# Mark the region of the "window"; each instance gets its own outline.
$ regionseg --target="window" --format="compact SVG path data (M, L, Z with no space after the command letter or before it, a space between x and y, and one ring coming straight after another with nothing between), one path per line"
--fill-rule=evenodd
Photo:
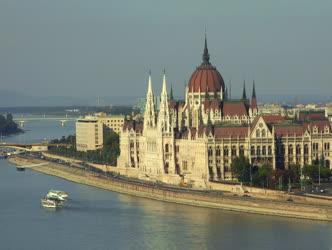
M255 155L255 147L253 146L251 146L251 155Z
M239 154L240 156L244 156L244 147L242 144L240 147Z
M267 130L263 129L262 128L261 137L266 137L266 131Z
M256 137L259 138L260 138L260 130L258 128L256 131Z
M272 147L270 146L268 146L268 155L272 155Z
M209 146L208 152L208 156L212 156L213 154L212 148L210 147Z
M221 151L219 146L217 146L216 151L216 156L220 156L221 155Z
M167 143L165 146L165 152L168 153L169 151L169 145Z
M329 150L330 148L330 143L324 143L324 150Z
M305 144L304 147L304 155L308 155L309 153L309 149L308 144Z
M318 151L318 143L313 143L312 145L313 151Z
M288 152L289 155L292 155L293 153L293 146L291 145L289 145Z
M301 147L298 143L298 145L296 145L296 155L301 155Z
M224 149L224 156L228 156L229 155L229 151L228 146L225 146Z
M261 150L260 146L257 146L257 153L256 151L258 157L259 155L260 157L261 151Z
M231 154L232 156L236 156L237 151L235 146L232 146Z
M266 155L266 146L263 146L262 149L262 155Z

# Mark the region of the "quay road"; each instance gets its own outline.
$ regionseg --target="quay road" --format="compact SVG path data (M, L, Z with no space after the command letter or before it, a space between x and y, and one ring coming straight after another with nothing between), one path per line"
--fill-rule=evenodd
M159 183L144 181L137 179L119 175L112 172L105 172L92 166L87 162L83 162L79 164L72 165L71 163L60 160L55 159L42 156L42 154L38 153L30 153L32 154L25 155L24 158L36 159L51 162L74 169L78 169L91 174L99 178L108 179L127 184L133 184L145 187L154 188L165 191L171 191L181 193L186 193L197 194L213 198L226 198L231 200L240 201L249 201L259 203L264 202L268 202L277 205L293 204L302 207L313 208L332 209L332 199L330 204L311 204L307 202L295 201L291 199L283 200L278 200L266 198L254 197L250 195L245 194L241 195L235 194L228 191L223 191L200 189L196 189L176 186ZM299 196L306 196L304 195L298 195Z

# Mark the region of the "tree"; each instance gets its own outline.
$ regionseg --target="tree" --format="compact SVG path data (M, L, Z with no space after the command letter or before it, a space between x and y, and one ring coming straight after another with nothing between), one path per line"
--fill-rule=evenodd
M243 156L241 156L233 159L231 166L231 170L234 177L235 176L238 180L238 181L246 183L250 182L250 164L248 159Z
M314 180L318 179L319 170L317 165L304 165L303 170L303 175L307 177L312 181L316 181Z
M265 163L260 167L259 166L258 171L256 175L255 176L255 182L260 185L268 187L269 185L269 180L271 180L272 175L273 171L271 165L267 163ZM270 182L271 184L271 181Z

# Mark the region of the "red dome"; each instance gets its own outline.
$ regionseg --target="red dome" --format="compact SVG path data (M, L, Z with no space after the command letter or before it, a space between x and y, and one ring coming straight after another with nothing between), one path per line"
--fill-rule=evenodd
M205 39L204 50L202 58L203 59L202 63L192 74L188 84L189 92L200 92L198 91L205 92L220 92L224 93L225 87L225 85L223 79L221 75L216 68L212 66L209 60L210 58L208 51L206 36Z
M197 68L193 73L191 76L188 84L189 92L200 92L198 91L205 92L221 92L221 88L224 93L225 84L221 75L216 68L209 64L203 64Z

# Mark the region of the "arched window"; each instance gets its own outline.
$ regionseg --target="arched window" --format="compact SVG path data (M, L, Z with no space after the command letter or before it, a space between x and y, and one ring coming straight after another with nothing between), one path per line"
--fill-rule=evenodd
M244 147L245 146L241 145L239 150L239 154L240 156L244 156Z
M165 152L168 153L169 151L169 145L167 143L165 146Z
M261 150L260 146L257 146L257 156L260 156L261 154Z
M304 147L304 155L308 155L309 153L309 149L308 144L305 144Z
M261 133L261 137L264 137L262 138L266 137L266 130L264 129L262 129Z
M216 151L216 156L220 156L221 154L220 148L221 147L217 146Z
M255 155L255 147L253 146L251 146L251 152L250 150L251 155Z
M266 146L263 146L262 149L262 155L266 155Z
M272 147L270 146L268 146L268 155L272 155Z
M256 131L256 137L259 138L260 138L260 130L258 128Z
M224 156L228 156L229 155L229 151L228 146L225 146L224 149Z
M212 156L213 154L212 148L210 147L209 146L208 152L208 156Z
M293 146L291 145L289 145L288 149L288 153L289 155L293 155Z
M231 154L232 156L236 156L237 150L236 151L236 146L232 146Z
M296 146L296 155L301 155L301 147L298 143Z

